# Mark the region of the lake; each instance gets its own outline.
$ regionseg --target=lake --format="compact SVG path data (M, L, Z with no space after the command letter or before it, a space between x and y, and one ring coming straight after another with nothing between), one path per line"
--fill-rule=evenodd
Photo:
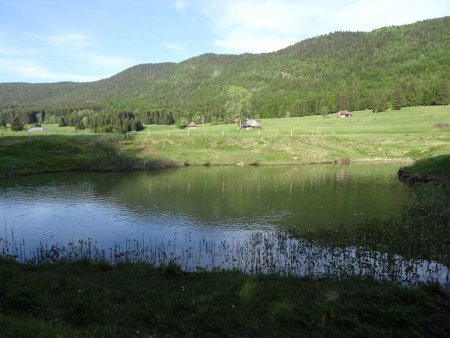
M448 268L437 263L426 261L409 261L397 256L395 264L386 265L386 253L366 251L356 248L333 248L290 236L289 228L314 229L340 223L353 227L370 218L385 219L398 216L409 201L410 189L395 178L399 164L353 164L348 165L317 165L268 167L190 167L153 172L123 173L63 173L38 175L0 181L0 210L4 230L0 232L3 249L7 246L23 259L30 258L38 252L53 250L51 255L76 257L87 255L113 260L147 261L156 264L166 264L170 261L175 261L188 271L200 269L212 270L217 268L238 269L249 272L270 272L318 277L323 276L369 275L382 280L391 280L413 284L435 279L448 284Z

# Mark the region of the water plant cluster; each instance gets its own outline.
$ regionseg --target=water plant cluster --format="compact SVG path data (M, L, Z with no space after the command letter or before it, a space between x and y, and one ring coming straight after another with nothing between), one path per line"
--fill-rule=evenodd
M419 184L411 190L412 202L406 206L400 216L383 221L375 219L365 220L356 227L345 226L344 224L338 224L323 228L307 229L297 229L293 226L290 231L300 237L337 247L358 245L367 249L401 255L406 258L412 259L433 260L450 267L450 196L449 191L442 187Z
M167 266L174 264L187 272L224 270L237 270L252 274L274 274L300 276L316 279L322 277L332 277L338 279L353 277L360 277L411 285L423 284L427 282L438 282L444 285L449 285L449 267L429 260L417 259L406 259L399 255L371 250L361 246L345 247L338 247L301 239L292 238L289 234L277 231L265 232L257 231L229 239L216 239L204 236L199 238L188 233L182 234L174 234L170 240L155 238L128 239L107 249L102 248L99 243L90 238L64 244L54 243L40 243L37 248L27 253L24 241L18 242L11 238L0 239L1 255L22 262L37 264L82 260L87 259L94 262L106 262L110 264L133 263L148 263L155 266Z

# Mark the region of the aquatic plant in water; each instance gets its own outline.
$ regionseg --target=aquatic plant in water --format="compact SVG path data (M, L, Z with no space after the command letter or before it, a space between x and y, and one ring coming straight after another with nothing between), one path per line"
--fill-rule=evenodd
M435 281L449 286L449 267L429 260L416 259L406 259L398 255L355 246L341 247L323 244L309 240L294 238L286 233L274 231L270 232L255 231L229 239L217 239L193 236L189 233L180 234L176 232L170 240L142 236L140 239L128 239L109 248L103 248L94 240L90 238L70 242L66 244L56 243L41 243L33 250L26 252L24 242L18 243L13 237L0 239L1 256L22 262L31 263L48 263L86 259L98 262L106 262L114 264L144 262L159 266L178 265L184 271L190 272L200 270L210 271L223 269L238 270L252 274L260 273L305 276L310 278L329 277L339 279L355 276L410 285L415 285Z

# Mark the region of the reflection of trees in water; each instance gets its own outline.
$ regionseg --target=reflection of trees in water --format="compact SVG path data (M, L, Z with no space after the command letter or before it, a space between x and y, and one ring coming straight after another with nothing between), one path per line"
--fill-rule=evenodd
M339 182L347 182L349 179L350 174L346 168L343 168L339 170L336 175L336 181Z

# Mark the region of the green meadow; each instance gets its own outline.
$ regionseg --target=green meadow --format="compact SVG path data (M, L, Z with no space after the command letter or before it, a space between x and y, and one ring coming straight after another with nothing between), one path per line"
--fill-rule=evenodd
M237 163L248 165L272 165L322 163L338 161L398 161L405 162L450 153L450 106L434 106L430 107L413 107L379 113L368 111L356 111L351 118L340 118L334 115L259 120L263 129L241 130L235 125L201 125L196 129L179 129L174 125L147 125L145 130L124 135L93 134L88 131L77 131L72 127L59 127L55 124L43 125L45 132L13 132L8 129L1 129L0 157L0 176L53 171L88 170L141 170L180 165L233 165Z

